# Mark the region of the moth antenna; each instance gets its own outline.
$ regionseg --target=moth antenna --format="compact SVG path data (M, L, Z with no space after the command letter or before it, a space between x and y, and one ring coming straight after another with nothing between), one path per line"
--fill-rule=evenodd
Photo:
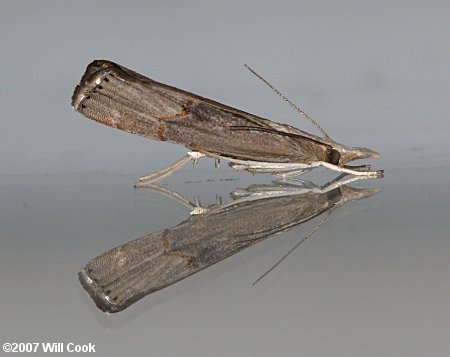
M333 209L332 207L327 213L321 221L302 239L293 247L287 252L270 268L262 275L251 285L255 285L271 272L279 265L296 249L303 243L313 235L323 223L327 220L331 213Z
M243 65L251 72L268 86L280 97L286 102L295 110L302 115L314 125L318 128L325 138L330 139L331 139L329 136L320 125L305 112L298 107L279 91L269 82L256 72L250 67L246 64Z

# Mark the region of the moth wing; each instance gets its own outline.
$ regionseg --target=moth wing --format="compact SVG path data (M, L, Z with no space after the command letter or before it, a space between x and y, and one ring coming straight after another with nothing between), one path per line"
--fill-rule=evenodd
M100 309L106 312L119 312L148 294L161 289L199 270L192 266L188 258L180 255L166 253L166 245L165 236L167 230L147 235L110 250L94 258L85 265L79 273L79 279L82 285Z
M317 146L317 143L327 145L326 140L288 125L275 123L271 121L174 87L163 84L109 61L99 60L90 64L73 94L72 104L75 109L95 121L135 134L159 140L174 142L195 150L215 153L227 157L241 158L246 160L288 162L299 159L316 159L322 157L323 145ZM232 126L256 127L261 131L253 135L253 143L242 144L249 141L245 134L233 132ZM311 157L311 150L318 153ZM305 138L308 142L305 146Z

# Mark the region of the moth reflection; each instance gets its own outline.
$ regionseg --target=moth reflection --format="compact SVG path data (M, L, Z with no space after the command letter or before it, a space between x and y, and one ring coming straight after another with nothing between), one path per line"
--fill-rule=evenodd
M181 280L273 235L290 229L324 213L325 217L302 241L308 238L325 220L330 211L347 202L366 198L378 192L379 188L353 188L346 185L363 177L346 177L342 175L321 187L305 181L278 181L269 185L252 185L244 189L236 189L231 193L232 201L224 205L222 204L207 208L195 207L190 217L176 226L138 238L95 257L79 273L79 280L99 308L106 312L119 312L143 297ZM183 197L155 185L156 190L166 193L189 205Z

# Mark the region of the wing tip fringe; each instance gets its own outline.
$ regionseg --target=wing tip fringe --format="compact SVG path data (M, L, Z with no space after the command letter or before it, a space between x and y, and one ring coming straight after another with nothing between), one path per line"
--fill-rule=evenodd
M83 268L78 274L79 280L84 289L86 290L99 309L107 313L112 313L120 311L124 309L124 307L111 301L105 293L101 288L94 280L90 278L86 270Z
M80 107L81 103L88 92L92 90L98 83L100 79L115 70L120 66L110 61L104 60L93 60L86 68L85 72L82 77L79 84L76 87L73 93L71 100L72 107L76 110Z

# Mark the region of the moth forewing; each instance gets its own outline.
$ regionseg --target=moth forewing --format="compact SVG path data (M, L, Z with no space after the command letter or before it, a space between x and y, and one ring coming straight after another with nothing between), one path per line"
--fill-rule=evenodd
M360 171L344 166L349 161L361 158L375 158L378 154L368 149L356 150L337 143L328 137L323 138L306 132L291 126L274 122L242 111L203 97L152 80L126 68L108 61L98 60L90 64L73 94L72 103L74 109L91 119L118 129L157 140L180 144L195 152L208 156L227 160L238 169L244 169L254 172L266 172L277 173L301 171L319 166L357 175L380 175L379 171Z
M101 310L109 312L121 311L146 295L164 288L241 251L246 248L273 235L297 226L348 201L368 197L376 193L379 189L355 189L344 185L354 180L335 180L322 188L310 183L301 183L297 186L280 184L268 185L253 185L235 192L233 201L210 209L204 209L201 214L194 215L174 227L147 235L110 250L92 259L79 271L79 280ZM161 191L167 193L166 188Z

